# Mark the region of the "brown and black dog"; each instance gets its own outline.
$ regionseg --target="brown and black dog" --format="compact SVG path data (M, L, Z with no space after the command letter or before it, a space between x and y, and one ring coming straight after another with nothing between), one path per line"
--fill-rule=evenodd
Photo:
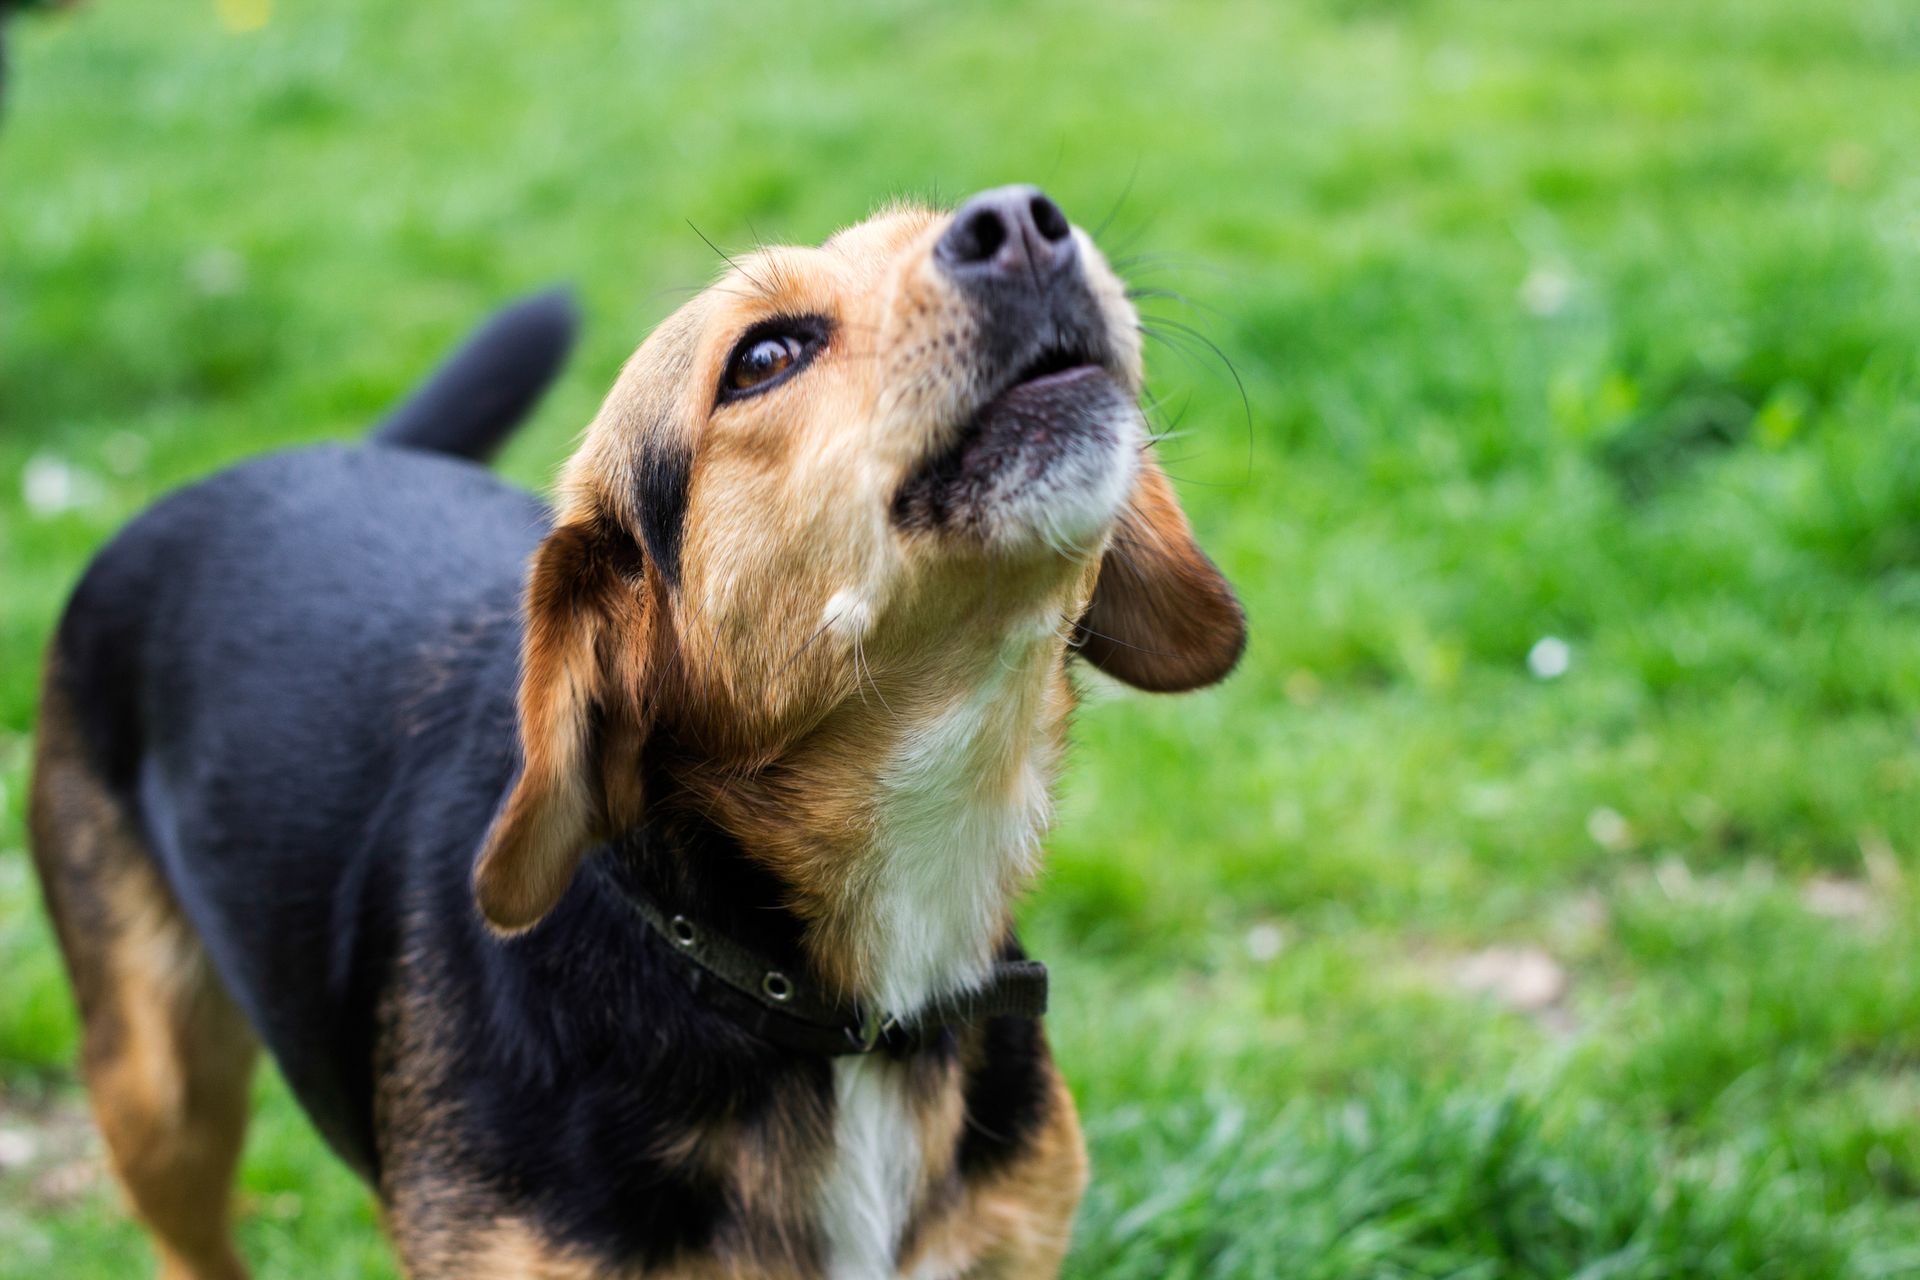
M532 393L455 367L367 446L307 449L246 463L160 502L102 552L76 590L48 657L31 815L35 854L84 1017L84 1073L115 1167L172 1277L237 1277L226 1207L257 1044L264 1042L329 1144L373 1183L406 1271L419 1278L1041 1276L1056 1272L1087 1170L1073 1104L1049 1056L1009 906L1033 872L1072 698L1067 666L1076 654L1141 689L1191 689L1224 676L1244 644L1240 606L1199 548L1147 443L1136 314L1093 243L1032 187L987 191L952 212L894 207L816 247L756 251L657 328L627 364L573 460L553 511L477 466ZM527 332L565 326L535 306Z

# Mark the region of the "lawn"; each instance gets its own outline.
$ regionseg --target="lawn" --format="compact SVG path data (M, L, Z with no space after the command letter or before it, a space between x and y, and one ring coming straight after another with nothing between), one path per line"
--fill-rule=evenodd
M1150 372L1175 440L1162 447L1205 541L1245 595L1254 638L1237 676L1208 694L1162 701L1091 681L1045 879L1024 912L1031 948L1055 967L1054 1040L1085 1115L1096 1169L1069 1272L1076 1277L1876 1277L1920 1274L1920 62L1920 11L1896 0L1101 2L747 6L104 0L17 23L0 164L0 1277L129 1276L148 1260L101 1174L72 1078L74 1023L22 845L38 660L51 620L90 552L154 495L260 449L358 432L487 307L553 279L574 281L588 315L581 353L503 466L543 485L634 343L717 263L707 244L818 238L896 194L945 199L999 181L1038 180L1122 262L1163 324ZM264 1278L390 1276L371 1205L267 1078L243 1176L243 1245Z

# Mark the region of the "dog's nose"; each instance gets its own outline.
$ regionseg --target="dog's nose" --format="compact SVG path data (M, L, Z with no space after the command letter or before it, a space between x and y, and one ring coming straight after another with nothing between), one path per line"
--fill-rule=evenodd
M1076 250L1070 224L1056 204L1034 186L1017 185L992 189L973 196L961 206L934 249L937 258L951 275L963 282L987 282L1009 279L1042 286L1074 263Z

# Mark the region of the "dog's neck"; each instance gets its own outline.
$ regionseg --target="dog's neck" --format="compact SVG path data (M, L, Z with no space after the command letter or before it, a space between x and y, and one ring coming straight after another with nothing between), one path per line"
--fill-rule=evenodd
M1048 715L1048 670L1039 662L990 669L983 681L900 733L879 766L872 806L872 835L857 867L861 900L849 904L851 933L875 998L890 1012L909 1015L935 997L978 984L992 958L992 948L1006 930L1012 899L1031 877L1049 816L1059 717Z
M791 907L804 923L804 946L809 964L841 994L907 1019L933 999L978 985L1007 934L1012 901L1034 872L1039 843L1050 818L1050 795L1070 699L1058 636L1038 631L1004 647L942 691L885 688L882 676L770 767L707 789L702 805L739 840L747 856L783 881Z

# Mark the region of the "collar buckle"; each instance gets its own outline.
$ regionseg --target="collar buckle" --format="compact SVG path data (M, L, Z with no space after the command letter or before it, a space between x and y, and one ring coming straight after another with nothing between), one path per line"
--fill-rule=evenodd
M898 1025L894 1016L875 1009L864 1012L858 1025L845 1027L844 1032L856 1051L863 1054L872 1052L884 1036Z

